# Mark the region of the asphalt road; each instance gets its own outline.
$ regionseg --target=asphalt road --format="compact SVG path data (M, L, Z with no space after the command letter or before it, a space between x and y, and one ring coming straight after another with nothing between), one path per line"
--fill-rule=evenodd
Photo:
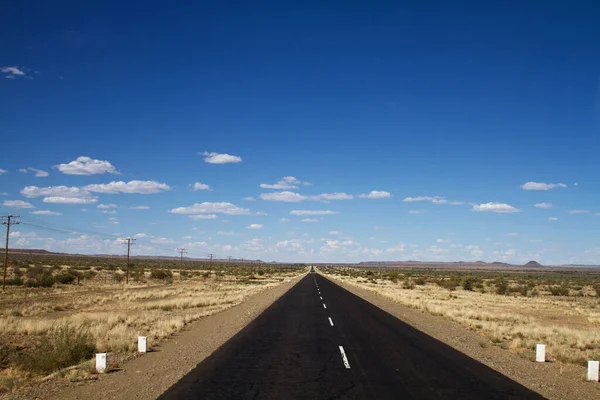
M309 274L245 328L232 338L162 395L160 399L469 399L539 399L543 397L435 339L417 330L323 277L317 274Z

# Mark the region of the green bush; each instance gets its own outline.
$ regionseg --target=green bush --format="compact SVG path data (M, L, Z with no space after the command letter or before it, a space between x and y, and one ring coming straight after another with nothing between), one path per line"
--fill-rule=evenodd
M473 277L465 277L462 282L462 286L464 290L469 291L473 291L474 289L480 281L477 279Z
M92 336L88 331L81 327L77 328L70 325L63 325L57 327L44 336L37 347L22 357L21 364L28 370L39 373L48 374L56 371L79 363L92 357L96 351L95 344Z
M57 283L64 284L72 284L77 278L75 275L69 272L63 272L54 276L54 278Z
M409 280L405 280L402 285L403 290L404 289L408 289L411 290L415 288L415 283Z
M501 295L505 295L509 293L509 286L507 281L503 278L499 278L494 281L495 286L495 290L496 294Z
M568 296L569 294L569 289L566 285L562 285L560 286L552 286L548 287L548 289L553 296Z
M162 280L172 280L173 276L172 272L169 270L152 270L150 274L151 279Z
M29 279L24 283L28 287L51 287L54 285L55 281L53 277L51 268L47 268L40 266L36 266L31 268L27 271L26 275Z

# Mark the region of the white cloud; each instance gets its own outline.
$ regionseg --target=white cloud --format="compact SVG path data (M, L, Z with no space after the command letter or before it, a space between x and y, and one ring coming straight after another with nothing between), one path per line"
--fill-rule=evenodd
M298 216L321 215L330 215L339 214L339 213L334 211L328 210L292 210L294 211L290 211L290 214Z
M338 235L341 233L338 231L329 231L328 234L333 235Z
M150 242L154 244L165 245L173 244L175 242L172 240L167 238L161 237L155 237L150 240Z
M97 202L97 198L86 198L68 197L53 196L49 197L45 197L43 200L44 203L61 204L91 204Z
M283 223L288 222L289 222L289 219L286 218L282 218L281 217L280 222L285 222Z
M315 218L304 218L306 219L302 219L301 222L311 223L315 223L319 222L319 219Z
M136 238L143 238L148 236L147 234L143 233L138 233L133 236Z
M25 169L21 169L18 171L26 173L29 171L27 170L35 172L35 177L48 177L49 175L49 173L45 171L29 167L30 168Z
M464 202L458 201L451 201L447 200L440 196L418 196L416 197L408 197L403 199L403 202L430 202L433 204L442 205L440 204L460 205L464 204Z
M115 214L118 213L114 210L100 210L97 212L104 214Z
M589 210L579 209L574 209L576 210L571 210L567 212L570 214L585 214L589 213Z
M515 237L513 236L517 236L520 234L513 232L509 233L507 233L506 236L510 236Z
M217 215L215 214L197 214L193 215L189 215L189 218L195 220L212 220L217 219Z
M195 184L190 184L189 186L190 190L196 191L203 190L212 191L212 189L209 185L198 182L193 183Z
M19 172L24 173L26 174L28 171L28 169L26 168L23 168L19 169Z
M334 193L325 193L317 195L311 196L310 195L310 200L321 201L343 200L351 200L355 197L354 196L346 193L341 192L338 192Z
M48 197L90 197L91 193L84 189L76 187L59 186L43 187L43 188L35 186L27 186L19 192L24 196L30 198L35 198L43 196Z
M384 191L376 191L374 190L367 194L361 194L357 197L364 198L373 199L377 199L390 198L391 196L390 192Z
M227 202L204 202L202 203L196 203L191 206L187 207L180 207L170 210L170 213L177 214L204 214L221 213L231 215L245 215L250 214L249 209L241 208L231 203Z
M114 166L108 161L97 160L86 156L79 156L76 160L66 164L60 164L55 167L64 174L71 175L91 175L109 173L114 174L118 174L118 172Z
M63 215L59 212L57 212L46 210L35 210L37 211L32 211L31 214L42 215Z
M2 175L6 173L7 171L8 170L0 169L0 175Z
M558 187L565 188L568 186L562 183L550 183L532 182L528 182L522 185L521 184L521 189L525 190L546 191Z
M112 204L99 204L98 203L97 208L101 209L105 209L116 208L119 206L115 204L110 203Z
M217 231L217 235L228 236L239 236L239 234L233 231Z
M247 226L247 230L248 229L258 230L263 228L263 225L259 224L251 224Z
M277 192L260 194L260 197L264 200L272 201L291 202L298 202L303 201L307 199L307 197L294 192L286 191L281 192Z
M254 197L250 196L243 198L243 200L248 201L256 201L256 199Z
M437 238L436 243L446 243L450 242L449 240L443 239L438 239Z
M418 210L409 210L408 213L411 214L415 215L422 214L422 211Z
M521 212L521 210L514 207L510 205L503 203L491 202L477 205L473 205L472 211L481 212L509 213Z
M15 208L35 208L34 206L27 202L20 200L5 200L2 205L6 207Z
M130 209L135 210L147 210L151 208L148 206L141 205L139 206L134 206L130 207Z
M548 220L551 221L555 221L559 219L555 217L554 217L549 217Z
M293 176L284 176L281 180L274 184L260 184L260 187L264 189L273 189L277 190L286 189L296 189L300 185L304 184ZM306 181L305 184L309 184Z
M25 77L26 75L25 73L20 67L16 66L5 66L0 69L0 71L6 74L6 78L13 79L17 76Z
M238 156L231 155L224 153L222 154L214 152L203 152L202 155L205 156L204 161L208 163L217 164L233 163L237 163L242 162L242 158Z
M543 209L550 209L554 208L554 205L551 203L539 203L534 205L534 207L540 208Z
M167 191L171 189L170 185L153 181L147 181L133 180L128 182L118 181L114 181L107 184L94 184L83 187L83 189L91 192L95 192L109 194L127 193L130 194L152 194L159 193L162 191Z

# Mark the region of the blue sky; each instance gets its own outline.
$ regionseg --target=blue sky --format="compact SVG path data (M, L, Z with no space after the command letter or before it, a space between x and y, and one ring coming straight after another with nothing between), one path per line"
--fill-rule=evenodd
M350 262L364 260L478 260L522 263L533 259L546 263L600 263L600 182L600 52L600 5L526 2L378 2L252 2L209 2L176 6L155 2L62 2L60 7L24 1L4 5L0 21L0 32L5 39L0 64L0 131L5 149L0 160L0 213L20 213L23 223L12 233L12 246L84 253L123 253L115 238L138 235L134 253L174 255L177 247L189 248L189 256L216 255L284 261Z

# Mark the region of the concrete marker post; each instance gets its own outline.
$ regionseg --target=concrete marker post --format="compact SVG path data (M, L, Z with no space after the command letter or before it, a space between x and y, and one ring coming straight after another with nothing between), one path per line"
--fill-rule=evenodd
M147 351L147 337L145 336L139 336L138 339L138 352L141 353L146 353Z
M546 346L545 344L537 344L536 347L536 362L545 362Z
M107 353L97 353L96 356L96 371L99 373L103 373L106 371L107 365Z
M599 379L599 377L600 361L588 361L588 369L587 380L590 381L596 381L596 383Z

